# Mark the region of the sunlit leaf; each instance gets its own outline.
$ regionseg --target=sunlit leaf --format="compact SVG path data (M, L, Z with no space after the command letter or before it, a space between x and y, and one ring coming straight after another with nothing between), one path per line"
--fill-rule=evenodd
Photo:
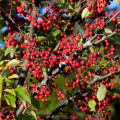
M105 27L104 30L106 34L108 34L112 33L112 31L110 27Z
M13 57L15 53L16 49L12 49L10 52L11 59L12 57L13 59Z
M4 69L4 67L2 65L0 68L0 71L3 71Z
M98 87L97 96L98 100L101 101L104 99L107 91L106 86L104 84L100 84L100 87Z
M13 59L12 60L8 62L7 66L12 67L16 66L20 66L20 62L21 63L19 60Z
M3 77L0 73L0 106L1 108L1 104L2 92L3 81Z
M60 30L56 29L53 33L54 38L55 37L59 34L60 34Z
M74 10L73 6L70 4L68 6L69 9Z
M0 61L0 66L2 66L4 62L2 61Z
M88 17L90 12L89 11L87 8L87 6L82 12L82 16L81 14L82 19L87 18Z
M80 41L78 42L78 46L79 48L82 42L83 42L83 38L81 37Z
M14 96L10 95L5 95L6 103L10 106L14 108L16 108L16 98Z
M65 0L61 0L61 3L64 4L65 4Z
M11 94L12 95L16 96L16 94L14 90L15 89L5 89L4 91Z
M4 74L4 78L7 86L13 86L11 87L15 86L15 83L11 80L9 80Z
M42 69L44 76L45 78L46 76L46 69L43 67Z
M9 54L13 48L14 47L10 46L5 50L5 56Z
M104 60L100 60L99 63L102 67L103 68L104 68L108 65L109 61Z
M21 99L20 99L23 105L26 107L27 104L25 100Z
M36 120L37 120L37 116L35 112L33 111L31 111L31 113Z
M14 78L18 79L20 77L16 74L14 74L8 77L10 79L14 79Z
M96 104L95 100L90 100L88 103L88 105L91 109L91 111L95 111L95 108Z

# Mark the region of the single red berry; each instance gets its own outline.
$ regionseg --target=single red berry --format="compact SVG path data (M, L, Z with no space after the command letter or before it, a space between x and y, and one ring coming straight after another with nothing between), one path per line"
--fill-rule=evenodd
M47 7L46 12L49 12L49 8L48 9Z

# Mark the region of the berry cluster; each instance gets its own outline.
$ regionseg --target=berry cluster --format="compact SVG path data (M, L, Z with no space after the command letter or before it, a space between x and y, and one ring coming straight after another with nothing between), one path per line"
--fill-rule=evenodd
M91 0L89 1L89 5L88 9L92 12L96 13L100 13L103 12L105 7L111 3L109 2L114 0Z
M116 94L110 94L109 91L112 91L114 86L118 83L114 75L101 79L92 84L88 90L88 87L92 80L97 76L104 76L110 73L117 75L116 72L120 68L116 65L120 65L120 59L112 57L117 54L116 46L110 43L110 39L103 35L105 34L103 30L108 24L110 16L108 12L103 13L104 17L102 16L94 18L95 16L89 21L84 24L83 32L73 34L73 30L74 22L70 22L69 12L65 8L59 7L55 7L49 3L49 6L47 7L45 15L41 15L37 10L33 18L34 10L32 13L32 9L28 9L23 5L18 5L15 11L21 15L20 19L17 15L13 16L13 20L15 21L15 25L11 24L8 28L8 37L6 40L6 46L7 48L11 46L14 48L17 46L20 46L19 52L21 52L20 55L16 54L17 57L20 57L21 61L27 60L27 64L25 64L25 67L28 68L30 74L29 78L24 81L25 88L28 93L35 93L34 98L40 101L44 102L48 102L48 97L52 96L54 90L57 89L56 96L58 100L66 98L66 90L61 90L60 85L56 83L59 74L64 77L64 86L73 92L77 90L82 94L75 99L77 107L82 111L87 114L91 114L91 120L96 119L96 115L98 112L100 115L100 119L104 118L108 120L111 112L108 108L116 97ZM103 12L105 6L110 3L110 0L89 0L88 10L96 14ZM100 103L96 95L96 94L101 82L104 85L108 91L104 99ZM6 120L5 116L7 115L10 119L15 119L15 111L8 108L1 110L2 112L0 114L1 119ZM30 29L25 26L26 24L30 24L30 27L34 29L35 34L32 35L32 37L28 37L26 32L25 34L18 30L22 27L27 31ZM87 103L91 100L96 101L96 113L94 115ZM117 33L119 31L116 17L114 17L110 22L116 26L113 30ZM77 115L69 113L69 120L78 120L79 118ZM16 72L16 67L8 67L8 68L12 74ZM73 5L80 0L70 0L71 5ZM25 107L20 100L17 105ZM59 32L57 36L53 34L56 29L58 33ZM57 42L59 46L57 49L53 49L56 45ZM80 96L86 93L88 93L84 98ZM81 3L87 5L87 0L86 0ZM33 83L32 77L36 79L35 83ZM49 41L50 37L53 37L53 41ZM17 67L17 70L21 71L21 67ZM39 87L38 83L45 83ZM38 118L39 120L43 120L39 115ZM34 4L36 0L32 0L32 4ZM114 16L116 12L112 12L112 16ZM28 17L28 19L24 21L24 17ZM30 104L26 106L30 109ZM41 39L36 38L40 35ZM69 80L68 76L72 76ZM89 41L89 39L91 43L87 44ZM99 44L95 45L97 41ZM17 1L19 4L19 0L14 0ZM56 69L59 70L55 73ZM38 18L42 18L39 21ZM98 34L100 30L101 34ZM85 120L89 120L86 117ZM63 65L65 67L60 67ZM82 8L79 10L82 11ZM92 41L92 37L94 40ZM49 79L46 81L44 80ZM3 106L3 100L2 103Z
M14 110L9 109L11 108L6 108L1 111L3 112L0 112L0 119L3 120L15 120L16 111Z
M59 100L64 99L66 97L64 93L63 95L63 92L60 90L57 95L58 99Z

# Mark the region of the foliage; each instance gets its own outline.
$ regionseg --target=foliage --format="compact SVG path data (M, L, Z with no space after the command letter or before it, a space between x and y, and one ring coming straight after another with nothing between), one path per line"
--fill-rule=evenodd
M119 39L120 35L120 26L119 22L120 10L111 14L106 11L106 6L113 0L60 0L62 1L56 0L49 1L39 0L0 0L0 28L8 28L3 34L0 30L0 39L7 44L0 49L0 120L48 120L52 119L57 120L79 120L83 119L87 120L100 119L104 119L109 120L117 114L115 105L119 104L120 92L119 86L120 84L120 49L119 51L120 43ZM43 6L46 10L43 16L40 10Z

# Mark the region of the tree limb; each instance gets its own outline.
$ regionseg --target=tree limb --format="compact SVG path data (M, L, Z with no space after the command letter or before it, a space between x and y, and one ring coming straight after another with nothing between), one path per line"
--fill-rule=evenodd
M53 111L46 116L44 120L50 120L56 116L59 112L69 104L75 100L77 97L79 99L86 96L89 92L87 92L83 94L79 91L81 90L78 90L74 95L70 97L66 100L59 106ZM116 74L120 73L120 69L114 73L113 72L109 73L106 75L99 77L101 76L95 76L91 82L85 87L88 89L92 88L91 87L91 85L92 85L96 82L101 80L105 80L104 79Z

